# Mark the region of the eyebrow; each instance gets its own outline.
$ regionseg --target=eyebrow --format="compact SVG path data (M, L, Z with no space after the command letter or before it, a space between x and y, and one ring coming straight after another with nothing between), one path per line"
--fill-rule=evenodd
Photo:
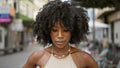
M54 25L53 24L52 28L56 28L58 26Z

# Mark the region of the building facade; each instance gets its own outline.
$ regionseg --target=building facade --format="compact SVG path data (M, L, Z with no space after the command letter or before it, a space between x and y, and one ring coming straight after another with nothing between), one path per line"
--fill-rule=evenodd
M46 3L48 1L46 0L41 0L43 1L39 0L0 0L0 51L3 51L7 53L10 50L16 51L16 50L25 48L30 42L32 42L34 37L33 36L32 29L32 25L35 19L36 15L40 8L42 8L42 5ZM41 4L38 5L38 3L39 3ZM37 3L37 6L36 4Z

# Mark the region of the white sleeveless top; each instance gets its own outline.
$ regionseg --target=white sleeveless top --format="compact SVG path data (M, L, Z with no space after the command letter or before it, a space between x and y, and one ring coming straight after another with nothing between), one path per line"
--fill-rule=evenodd
M52 53L47 63L44 68L77 68L77 67L74 62L72 58L71 54L70 54L66 57L62 59L59 59L53 56L53 55Z

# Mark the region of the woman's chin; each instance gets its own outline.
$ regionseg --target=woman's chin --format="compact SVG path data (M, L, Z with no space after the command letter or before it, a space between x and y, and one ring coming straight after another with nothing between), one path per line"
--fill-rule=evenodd
M59 43L58 42L55 46L59 48L61 48L65 47L65 44Z

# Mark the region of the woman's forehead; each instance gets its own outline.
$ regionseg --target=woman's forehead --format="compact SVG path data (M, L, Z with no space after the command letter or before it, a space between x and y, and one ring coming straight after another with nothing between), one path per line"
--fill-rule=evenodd
M58 21L54 23L53 26L54 27L65 27L62 21Z
M72 30L73 26L74 25L70 25L70 24L63 21L63 20L59 20L55 22L54 23L52 27L52 28L55 27L59 27L67 29Z

